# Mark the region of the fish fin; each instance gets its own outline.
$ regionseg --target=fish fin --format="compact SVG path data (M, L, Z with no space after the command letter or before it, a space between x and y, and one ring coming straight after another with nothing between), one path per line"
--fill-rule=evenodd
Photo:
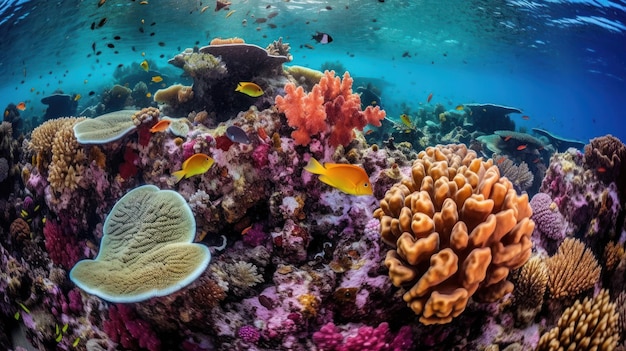
M238 83L236 88L235 91L237 92L242 91L243 87L243 84L242 83Z
M176 178L176 182L178 182L185 177L186 173L184 169L177 171L172 173L172 175Z
M309 161L309 163L303 169L307 171L314 174L322 174L326 173L326 170L323 165L320 164L316 159L312 157Z

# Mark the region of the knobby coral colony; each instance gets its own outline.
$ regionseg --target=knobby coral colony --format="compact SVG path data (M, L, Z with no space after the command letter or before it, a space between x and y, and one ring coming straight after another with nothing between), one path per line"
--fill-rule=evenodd
M0 127L0 213L2 217L0 255L0 349L15 349L23 339L39 349L220 350L313 350L518 349L612 350L625 347L623 303L626 265L624 223L626 146L611 136L594 139L582 152L572 149L553 154L548 165L533 162L545 152L543 141L532 148L507 144L530 138L508 130L490 137L499 154L492 160L459 143L425 146L425 141L495 133L491 130L465 130L471 116L445 119L446 135L424 133L417 141L368 145L361 131L368 124L379 125L386 115L379 107L361 107L360 96L352 91L352 76L281 68L290 58L288 45L279 40L268 47L269 52L239 40L218 40L198 51L188 49L170 61L195 81L192 86L173 85L154 96L163 105L143 108L131 93L118 107L125 109L95 116L50 119L21 139L7 120ZM325 164L354 163L368 174L374 196L353 196L339 191L303 169L313 157ZM207 171L177 182L173 176L193 154L206 154L215 161ZM257 98L234 92L239 81L254 81L265 93ZM437 107L430 118L425 110L412 123L427 122L427 132L443 109ZM234 125L248 136L233 139L226 131ZM246 62L246 49L260 65ZM152 128L161 121L169 128Z

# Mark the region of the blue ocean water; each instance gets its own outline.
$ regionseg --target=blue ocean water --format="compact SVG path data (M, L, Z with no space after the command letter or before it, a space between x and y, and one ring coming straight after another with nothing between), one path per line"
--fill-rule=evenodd
M291 45L294 64L318 69L327 62L343 65L355 77L371 78L382 91L382 104L390 117L398 116L406 106L414 111L433 93L432 103L441 103L450 108L462 103L490 103L518 107L528 119L512 114L517 127L546 129L558 135L583 141L610 133L626 141L626 129L621 127L626 90L626 1L591 1L411 0L271 1L233 0L228 10L214 11L215 2L162 0L134 1L108 0L99 8L97 0L21 1L3 0L0 6L0 106L25 101L28 109L22 114L26 119L42 115L46 107L39 100L57 89L83 95L78 111L90 104L89 91L98 92L113 83L113 72L117 66L138 63L147 58L161 68L168 67L167 60L185 48L205 45L214 37L239 37L263 47L280 37ZM316 31L329 33L334 41L322 46L310 38Z

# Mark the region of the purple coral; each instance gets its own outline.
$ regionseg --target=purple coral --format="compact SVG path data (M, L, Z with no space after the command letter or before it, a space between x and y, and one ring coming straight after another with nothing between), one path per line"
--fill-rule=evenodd
M260 333L258 329L253 326L250 325L246 325L241 327L238 331L238 335L244 342L248 343L255 344L259 341L260 337Z
M109 307L109 319L105 321L103 327L105 332L114 342L119 343L126 349L131 349L135 350L139 348L147 349L150 351L159 351L161 347L159 338L147 322L141 319L136 315L135 311L128 306L123 304L116 304Z
M538 193L530 200L530 205L533 211L531 219L535 221L535 231L541 235L553 240L560 241L564 239L566 235L566 231L567 227L565 219L559 211L558 206L553 201L550 195L545 193Z
M331 321L321 327L319 331L315 332L312 337L313 341L318 347L320 349L332 351L333 350L337 350L343 342L343 336L340 331Z

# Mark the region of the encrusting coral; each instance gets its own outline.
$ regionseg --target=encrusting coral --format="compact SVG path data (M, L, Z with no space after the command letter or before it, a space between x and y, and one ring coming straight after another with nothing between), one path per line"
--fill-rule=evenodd
M579 351L593 350L600 351L610 351L615 349L619 340L618 321L618 315L615 304L610 302L608 290L603 290L593 299L586 298L581 302L577 300L574 305L566 309L560 318L556 327L541 336L536 351L543 351L574 350Z
M354 138L353 128L361 130L368 124L379 126L387 114L378 107L369 106L362 112L360 95L352 92L352 79L347 71L343 74L343 79L336 77L334 71L326 71L318 84L314 86L311 92L305 93L303 87L297 87L292 83L287 83L284 88L286 96L277 96L275 101L277 109L284 113L287 118L289 126L296 128L291 134L297 145L308 145L311 141L311 137L327 135L328 143L333 146L343 145L347 146Z
M601 268L590 249L586 248L584 243L575 238L566 238L560 246L557 253L546 260L549 278L548 283L549 290L552 297L557 298L573 297L580 293L593 287L600 277Z
M469 298L473 296L485 301L495 301L513 290L513 284L506 280L509 270L521 267L531 255L531 245L530 236L534 228L534 222L529 219L532 213L526 194L519 196L508 179L502 178L492 160L484 161L462 144L456 145L430 147L419 153L411 168L411 177L392 186L373 215L381 221L381 235L384 242L394 249L388 251L385 264L389 269L389 276L395 286L405 288L403 299L424 324L448 323L465 309Z

